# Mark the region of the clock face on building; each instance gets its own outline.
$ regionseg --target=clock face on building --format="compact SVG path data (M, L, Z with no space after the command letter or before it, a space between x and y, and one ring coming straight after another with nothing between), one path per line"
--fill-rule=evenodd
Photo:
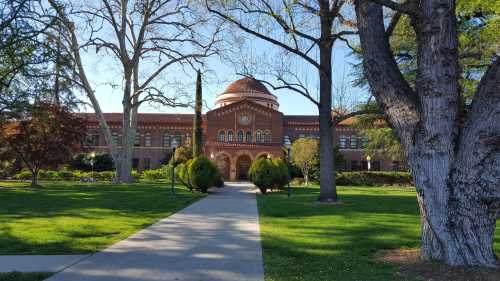
M239 123L242 125L246 125L250 124L251 119L250 119L249 115L245 114L241 114L239 117Z

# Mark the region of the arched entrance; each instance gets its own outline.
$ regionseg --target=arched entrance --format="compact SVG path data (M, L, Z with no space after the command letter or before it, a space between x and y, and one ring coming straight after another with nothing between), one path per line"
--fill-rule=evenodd
M216 156L215 163L224 180L229 180L230 176L230 157L224 154L220 154Z
M238 180L248 180L248 171L250 167L252 161L249 155L242 155L238 157L236 164L237 171L237 175L236 175Z

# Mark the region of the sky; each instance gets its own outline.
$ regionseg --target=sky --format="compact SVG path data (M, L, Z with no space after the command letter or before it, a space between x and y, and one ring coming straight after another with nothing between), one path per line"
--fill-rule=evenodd
M102 53L96 54L95 50L87 50L83 55L83 61L89 79L94 88L101 107L104 112L122 112L121 95L121 66L107 55ZM203 88L203 97L205 101L204 112L214 108L215 98L232 82L243 77L237 74L235 67L215 55L206 60ZM347 89L355 99L361 101L365 99L368 91L349 85L352 78L352 64L356 60L350 55L350 50L340 41L334 46L333 57L333 80L334 84L345 78L347 82ZM301 95L285 90L274 91L268 88L271 92L277 96L280 104L280 111L288 115L317 115L317 107L311 102ZM178 68L173 68L163 73L159 81L182 81L185 85L182 90L194 94L195 72L184 73ZM156 113L193 113L193 108L175 108L145 104L140 107L139 112ZM251 39L252 55L262 53L274 55L278 55L280 48L258 39ZM317 79L318 75L314 68L303 68L308 71L307 75ZM93 112L92 107L86 107L81 111ZM317 84L309 91L318 92ZM175 92L177 89L166 87L167 91Z

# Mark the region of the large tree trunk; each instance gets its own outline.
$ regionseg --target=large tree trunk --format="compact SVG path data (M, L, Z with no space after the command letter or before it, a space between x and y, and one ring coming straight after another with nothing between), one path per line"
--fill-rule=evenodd
M332 46L333 42L331 37L332 21L329 16L321 16L321 38L319 46L320 52L320 67L319 71L320 91L320 102L318 108L319 112L320 156L320 194L318 200L324 202L337 201L337 195L335 182L334 163L334 156L332 126L332 115L331 111L332 101ZM329 15L329 1L321 1L320 8L322 14Z
M123 104L122 136L122 147L117 161L116 170L117 176L116 181L122 183L129 183L133 182L132 173L132 159L135 139L137 119L137 110L132 108L132 99L134 99L131 94L132 81L131 77L133 71L129 69L130 70L125 72L125 82Z
M500 88L499 61L494 63L482 80L471 109L466 116L460 113L460 96L458 82L458 50L454 0L422 0L412 19L417 36L418 50L418 68L416 90L411 89L402 76L392 55L384 28L382 7L367 0L357 0L356 6L365 72L375 97L386 113L404 147L415 182L422 221L422 257L427 260L440 260L452 265L472 265L493 266L496 260L493 250L493 237L500 204L500 148Z

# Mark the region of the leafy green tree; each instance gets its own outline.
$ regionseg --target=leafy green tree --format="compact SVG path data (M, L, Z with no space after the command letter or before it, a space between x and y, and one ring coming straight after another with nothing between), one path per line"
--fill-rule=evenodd
M393 129L388 126L389 123L386 121L382 111L378 105L374 102L371 102L360 106L360 109L370 109L375 113L366 114L358 116L356 119L355 125L362 135L368 139L368 143L364 146L365 154L368 155L377 155L383 158L390 159L394 161L406 161L405 154L397 135Z
M314 168L319 165L319 141L315 139L309 138L301 138L294 141L292 145L291 152L291 160L295 165L299 167L304 177L305 185L308 185L311 173Z

